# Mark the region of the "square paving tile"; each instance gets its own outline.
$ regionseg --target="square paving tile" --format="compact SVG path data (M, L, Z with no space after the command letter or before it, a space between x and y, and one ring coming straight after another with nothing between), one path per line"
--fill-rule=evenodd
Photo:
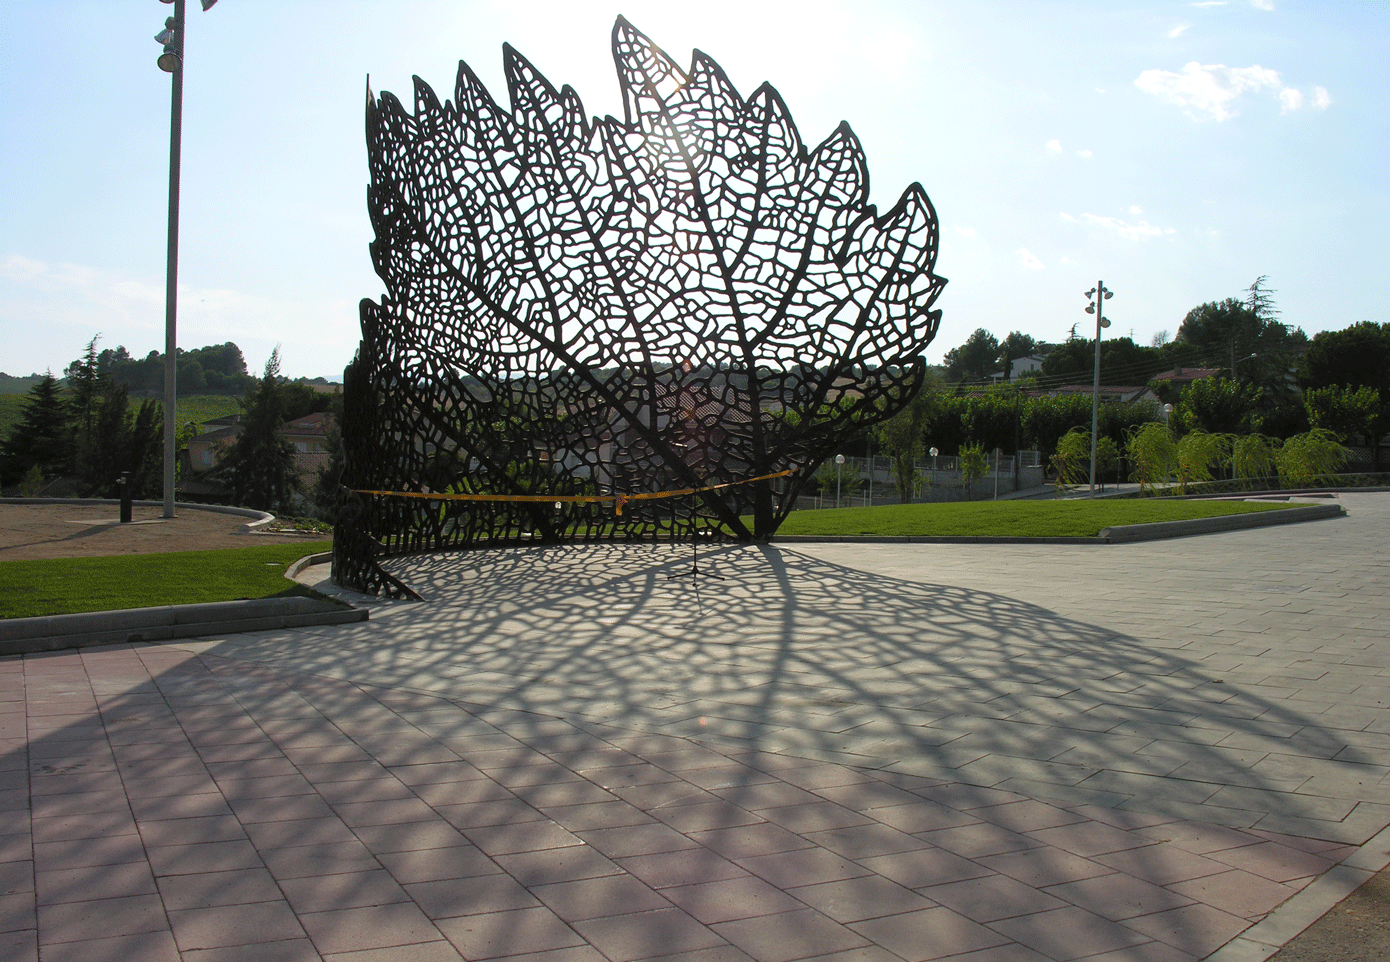
M547 908L539 907L440 920L439 928L464 958L470 961L545 952L549 950L581 946L585 943L577 932Z
M382 863L358 842L334 842L268 849L259 854L265 866L277 880L342 873L368 872L380 868Z
M617 864L589 846L583 846L537 852L498 856L497 864L524 885L537 885L620 874L623 870Z
M1109 853L1143 848L1151 843L1151 839L1139 834L1088 821L1029 832L1030 837L1046 844L1061 848L1083 857L1093 857Z
M414 902L387 905L358 907L326 912L301 914L298 918L319 952L325 954L355 950L409 945L414 943L438 941L440 933Z
M700 844L729 858L769 854L801 848L812 847L813 843L799 835L769 822L731 828L689 833L691 838Z
M172 934L166 927L162 930L44 945L42 959L46 962L123 962L138 959L142 962L182 962ZM5 958L24 959L24 954L9 955ZM7 943L0 943L0 953L7 948ZM36 960L40 957L36 953L27 957Z
M1240 870L1207 876L1173 884L1168 887L1173 891L1233 915L1249 919L1256 919L1270 912L1297 892L1295 887L1278 883Z
M1029 836L1018 833L987 823L972 824L920 833L920 837L934 845L968 858L974 858L1022 850L1038 846L1040 842Z
M1207 955L1236 936L1250 925L1250 921L1202 904L1195 904L1129 920L1124 924L1146 935L1200 958Z
M391 874L401 884L466 878L494 874L500 871L499 865L476 848L470 845L406 851L380 854L376 858Z
M439 818L423 822L398 823L376 826L359 826L352 831L356 836L371 852L379 854L430 849L473 846L471 842L454 827Z
M1058 848L1045 846L1023 851L983 857L978 862L992 870L1000 872L1034 887L1041 887L1075 880L1112 874L1113 870L1109 865L1083 858Z
M577 834L595 849L612 858L657 854L696 848L697 844L684 834L664 824L653 822L639 825L581 831Z
M837 922L848 923L934 907L936 902L880 876L870 875L858 878L827 882L789 889L787 893Z
M1330 868L1333 863L1318 855L1270 841L1262 841L1256 844L1210 853L1210 858L1276 882L1287 882L1296 879L1320 874Z
M264 868L221 872L187 874L157 879L165 907L169 912L214 906L276 901L282 900L283 895L273 876Z
M168 930L168 926L162 902L156 893L85 901L47 904L38 906L38 929L40 943L69 942Z
M569 922L667 908L672 903L639 880L629 875L616 875L531 887L530 893L543 902L559 917Z
M573 926L584 938L613 962L632 962L726 944L723 938L678 908L667 907L652 910L575 922Z
M1007 938L944 907L927 909L855 923L851 928L910 962L922 962L926 960L958 955L1004 944Z
M303 938L304 932L289 905L283 901L217 906L169 912L169 921L180 951L245 945L291 939Z
M991 875L983 877L917 889L923 896L948 907L974 921L984 923L1066 906L1065 902L1005 875Z
M41 905L65 902L84 901L124 896L157 894L153 876L147 863L130 862L113 865L89 866L37 873L35 877L37 903Z
M799 910L804 907L804 903L754 875L662 889L661 894L696 919L707 924L772 915Z
M1150 940L1148 936L1079 908L1068 907L994 922L989 927L1013 940L1026 945L1061 962L1128 948Z
M547 850L584 845L585 841L552 821L547 820L509 825L472 827L463 829L463 834L487 855L494 856Z
M671 852L622 858L615 860L626 871L655 889L742 877L749 874L738 865L707 849L694 848Z
M451 879L414 883L405 887L410 896L431 920L534 907L541 904L534 895L509 875L499 873L459 879Z
M787 962L868 945L870 939L810 909L804 909L775 915L714 924L711 928L729 942L741 949L758 962Z
M297 913L325 911L341 908L387 904L409 901L411 897L384 868L372 871L357 873L343 873L316 877L282 880L279 884L288 902Z
M1191 904L1191 899L1179 893L1121 873L1112 875L1066 883L1050 887L1045 891L1070 903L1107 918L1118 921Z
M931 847L929 843L883 824L870 824L811 833L805 836L806 840L828 849L846 858L857 859L904 852L917 851Z
M994 874L993 870L979 863L936 848L929 848L924 850L858 859L859 864L871 871L913 889Z

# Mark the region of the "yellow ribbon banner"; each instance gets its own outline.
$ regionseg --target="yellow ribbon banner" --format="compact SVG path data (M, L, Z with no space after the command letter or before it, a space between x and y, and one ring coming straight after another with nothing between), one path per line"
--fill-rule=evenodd
M711 486L632 494L590 495L523 495L424 493L353 489L353 493L369 495L435 500L552 503L564 502L579 503L614 502L616 515L621 516L623 505L630 501L650 500L678 497L788 476L795 473L794 468L774 473Z

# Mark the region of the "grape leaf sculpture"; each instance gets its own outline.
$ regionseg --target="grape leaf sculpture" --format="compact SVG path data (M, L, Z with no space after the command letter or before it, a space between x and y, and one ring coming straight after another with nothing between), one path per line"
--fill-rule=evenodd
M649 539L701 520L737 539L765 539L775 531L818 464L841 444L910 401L924 374L923 352L938 328L937 219L923 188L914 182L886 214L868 203L868 174L861 146L846 122L808 151L776 89L765 83L744 99L715 62L697 50L687 71L620 17L612 37L625 117L589 118L572 88L557 89L511 46L503 46L511 109L501 106L462 62L453 101L443 103L417 76L413 114L388 92L367 105L373 261L388 293L361 305L362 342L345 384L344 499L335 537L338 579L371 592L404 590L376 564L383 553L466 547L517 540ZM361 491L565 495L634 493L729 484L786 470L791 476L709 490L684 501L630 501L618 515L611 504L411 500Z

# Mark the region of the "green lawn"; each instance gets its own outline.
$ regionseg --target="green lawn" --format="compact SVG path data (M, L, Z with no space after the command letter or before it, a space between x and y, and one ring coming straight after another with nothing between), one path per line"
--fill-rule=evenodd
M1109 526L1181 520L1285 508L1287 504L1248 503L1241 501L1197 501L1117 500L1098 500L978 502L898 505L801 511L793 512L778 530L777 535L852 536L908 536L1093 537Z
M297 595L320 596L282 577L288 565L303 556L332 549L329 540L221 550L83 558L0 562L0 617L8 618L143 607Z

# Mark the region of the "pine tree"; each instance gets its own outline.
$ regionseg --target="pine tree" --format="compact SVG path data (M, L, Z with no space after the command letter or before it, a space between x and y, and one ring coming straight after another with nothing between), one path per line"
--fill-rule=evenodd
M45 478L60 473L66 466L70 453L66 410L57 381L50 372L37 384L31 388L19 421L12 427L9 435L0 446L0 483L15 484L36 465Z
M299 487L295 466L294 447L278 430L287 416L285 396L279 378L279 350L277 346L266 364L262 378L256 380L241 403L243 428L219 471L226 478L236 504L263 510L283 510Z

